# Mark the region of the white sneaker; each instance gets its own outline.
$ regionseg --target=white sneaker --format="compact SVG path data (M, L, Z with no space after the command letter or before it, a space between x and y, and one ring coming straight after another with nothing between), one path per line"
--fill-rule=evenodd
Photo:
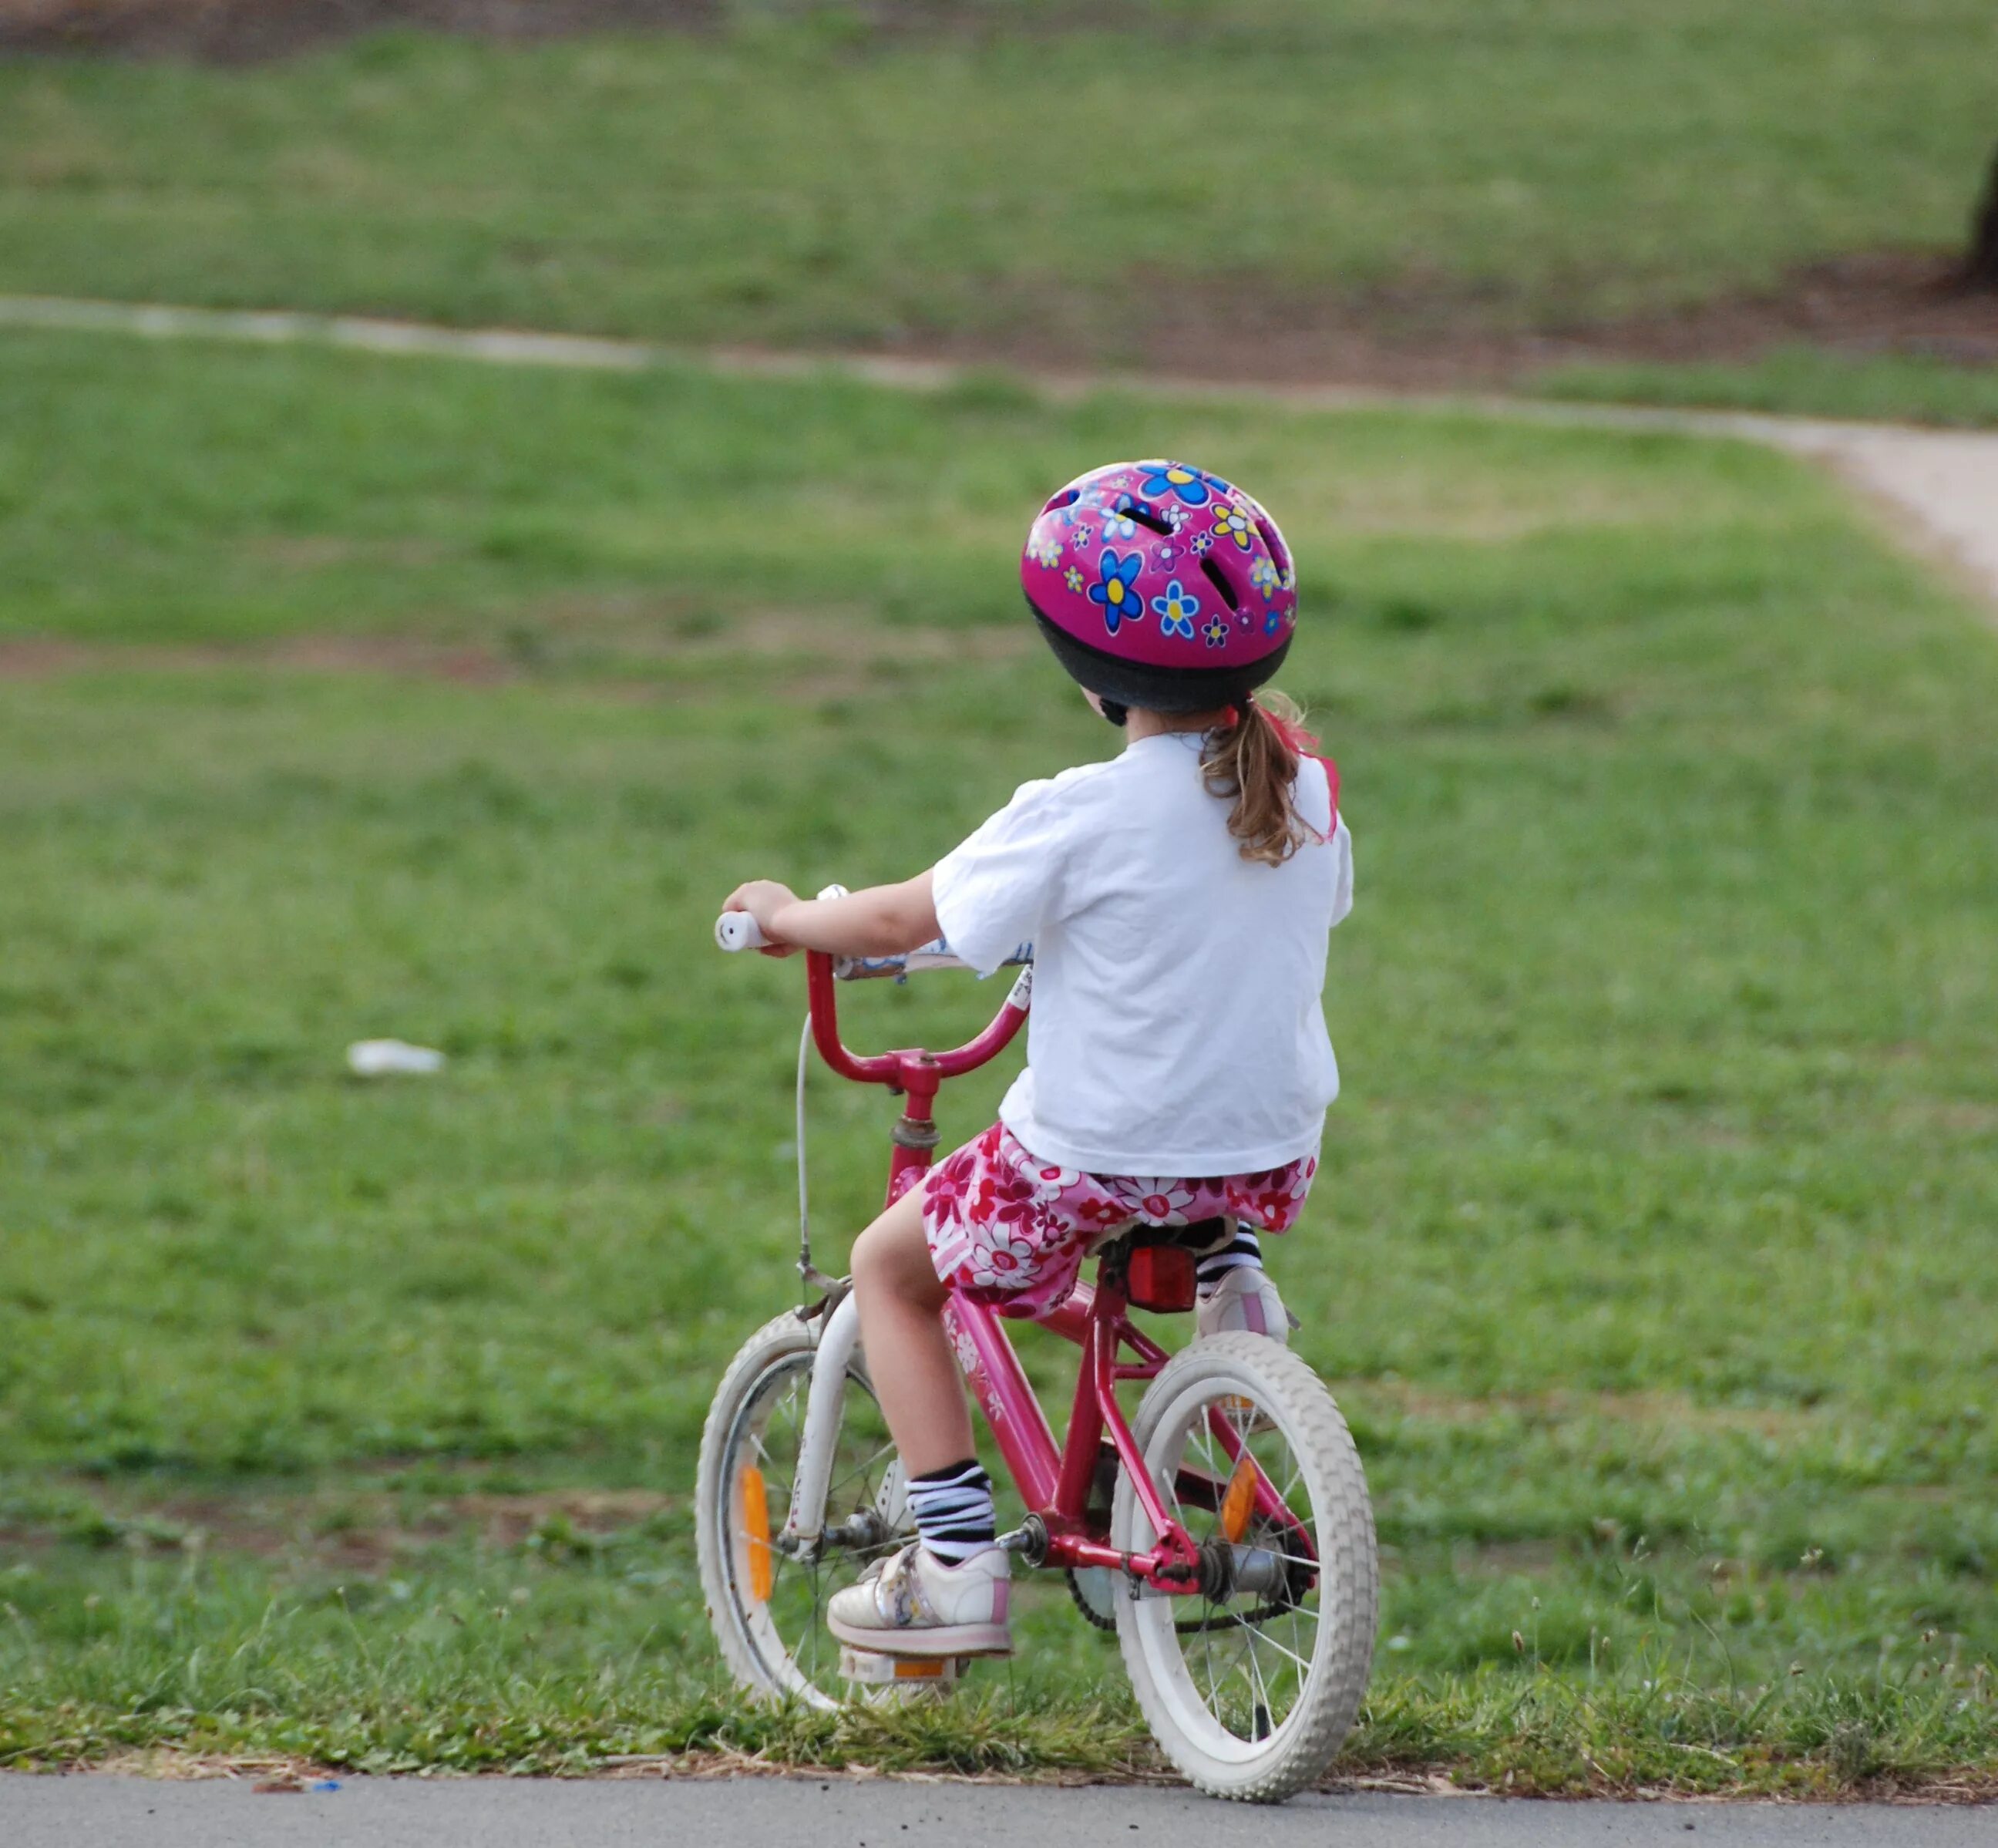
M876 1564L859 1581L835 1594L828 1604L827 1625L838 1640L854 1648L891 1656L927 1657L1011 1655L1012 1646L1008 1614L1010 1566L1009 1556L996 1545L983 1548L959 1563L945 1563L916 1542Z
M1296 1320L1289 1314L1274 1283L1259 1265L1240 1265L1224 1272L1214 1285L1201 1288L1195 1309L1197 1338L1229 1332L1246 1332L1264 1335L1285 1345Z

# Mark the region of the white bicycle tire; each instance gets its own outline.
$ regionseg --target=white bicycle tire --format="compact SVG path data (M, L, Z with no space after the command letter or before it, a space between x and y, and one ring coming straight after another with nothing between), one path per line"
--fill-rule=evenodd
M703 1431L697 1476L695 1514L700 1576L709 1619L723 1660L739 1685L759 1698L776 1701L792 1698L825 1711L843 1704L825 1685L835 1668L839 1649L818 1620L813 1642L828 1654L808 1673L786 1644L766 1606L759 1613L743 1583L743 1560L732 1535L733 1486L743 1454L744 1421L773 1383L808 1384L815 1347L814 1331L788 1311L758 1330L738 1350L718 1386ZM907 1526L899 1462L890 1464L882 1503L900 1542ZM856 1386L871 1406L873 1392L858 1350L848 1365L848 1417L853 1415ZM771 1507L771 1526L782 1525L783 1510Z
M1231 1333L1197 1341L1173 1358L1149 1386L1133 1421L1134 1436L1163 1493L1168 1472L1177 1476L1194 1421L1223 1393L1250 1399L1293 1455L1311 1506L1318 1559L1313 1642L1298 1698L1266 1737L1246 1740L1229 1729L1201 1693L1175 1628L1199 1599L1123 1594L1117 1606L1119 1643L1135 1695L1160 1748L1195 1787L1216 1797L1251 1802L1279 1802L1324 1777L1356 1716L1369 1679L1378 1618L1378 1566L1372 1516L1361 1462L1332 1395L1301 1358L1263 1336ZM1112 1542L1121 1549L1145 1551L1154 1538L1128 1476L1120 1474L1112 1514Z

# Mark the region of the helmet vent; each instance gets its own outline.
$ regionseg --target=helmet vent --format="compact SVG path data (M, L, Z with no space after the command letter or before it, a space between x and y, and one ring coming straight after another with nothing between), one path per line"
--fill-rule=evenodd
M1146 508L1133 505L1122 509L1123 517L1160 536L1170 536L1173 529L1162 517Z
M1270 520L1259 512L1255 522L1259 532L1279 569L1287 570L1291 564L1290 555L1281 535Z
M1239 602L1236 590L1212 557L1203 557L1199 567L1221 597L1232 613L1239 613Z

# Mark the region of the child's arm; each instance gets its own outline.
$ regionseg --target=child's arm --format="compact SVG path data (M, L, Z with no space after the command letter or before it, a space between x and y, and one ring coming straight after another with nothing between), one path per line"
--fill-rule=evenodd
M942 934L932 896L932 873L927 870L906 882L868 888L838 898L802 900L779 881L754 881L738 888L724 904L724 911L746 911L752 915L776 954L804 949L851 956L883 956L901 953L932 942Z

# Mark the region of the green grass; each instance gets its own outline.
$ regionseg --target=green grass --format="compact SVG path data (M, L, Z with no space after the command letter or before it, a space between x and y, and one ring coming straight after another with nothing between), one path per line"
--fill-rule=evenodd
M1550 396L1586 401L1732 407L1767 412L1865 420L1906 420L1970 427L1998 426L1998 367L1969 365L1912 355L1868 355L1861 358L1793 347L1755 361L1731 364L1601 364L1554 368L1533 378L1533 389Z
M136 1749L290 1753L337 1764L578 1768L614 1753L720 1747L831 1761L1099 1767L1142 1758L1114 1655L1050 1594L1028 1599L1028 1649L952 1712L835 1723L747 1714L719 1688L693 1587L686 1497L706 1396L736 1342L790 1294L793 968L719 963L707 936L719 895L752 872L860 882L920 867L1032 775L1109 748L1018 612L1011 562L1025 513L1051 484L1109 453L1184 450L1256 485L1299 552L1308 618L1287 675L1342 760L1361 903L1336 940L1329 1009L1348 1079L1307 1223L1273 1261L1367 1458L1389 1572L1379 1672L1351 1765L1431 1765L1519 1787L1851 1788L1998 1769L1989 1382L1998 1348L1988 1232L1998 1206L1993 637L1981 621L1858 528L1832 485L1768 453L1651 434L1115 398L1055 407L992 379L933 397L669 371L619 377L14 334L0 353L0 1763L42 1763ZM833 1254L877 1197L883 1100L821 1081L814 1096L816 1203ZM993 1005L991 991L942 977L850 998L857 1041L942 1040ZM446 1047L440 1078L369 1085L344 1075L346 1042L387 1032ZM947 1130L985 1121L999 1072L945 1094Z
M0 1752L11 1764L275 1755L358 1770L589 1772L611 1758L730 1753L811 1766L1013 1774L1158 1774L1139 1720L1112 1678L1089 1685L1115 1652L1108 1642L1076 1647L1074 1620L1042 1607L1029 1623L1032 1649L1010 1673L989 1669L946 1708L824 1715L752 1710L688 1675L675 1642L702 1620L684 1585L685 1532L663 1526L565 1556L538 1535L507 1557L462 1544L441 1546L382 1576L277 1573L240 1560L119 1555L5 1580L19 1642L0 1708ZM1986 1680L1921 1650L1886 1673L1816 1673L1759 1684L1696 1685L1661 1653L1613 1675L1535 1670L1529 1656L1457 1673L1380 1675L1346 1755L1353 1770L1432 1772L1523 1794L1618 1787L1827 1794L1855 1787L1924 1787L1990 1762L1993 1703Z
M1989 151L1993 14L1978 0L1532 0L1496 7L1480 0L1184 0L1136 9L1066 8L1024 26L1016 10L959 5L970 29L878 34L827 9L742 7L729 30L503 47L394 33L254 70L48 60L0 67L0 290L398 313L456 322L504 321L711 342L1018 341L1080 362L1128 358L1153 330L1213 328L1202 370L1238 371L1264 327L1322 324L1327 305L1368 301L1391 327L1574 324L1768 286L1790 265L1848 252L1957 244Z

